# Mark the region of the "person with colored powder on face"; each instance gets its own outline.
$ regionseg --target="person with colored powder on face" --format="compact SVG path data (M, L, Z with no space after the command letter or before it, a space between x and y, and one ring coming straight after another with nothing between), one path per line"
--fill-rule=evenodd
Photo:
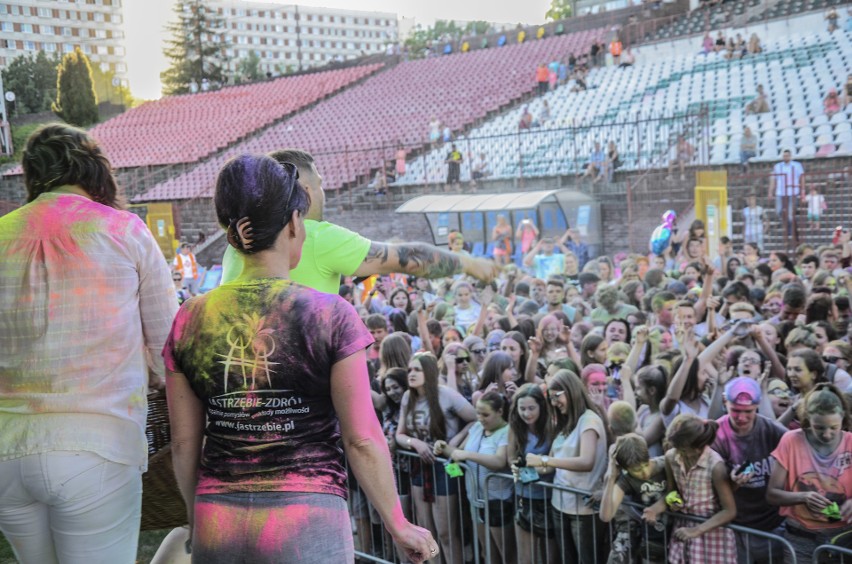
M442 278L463 272L478 279L489 282L498 274L500 267L491 261L445 250L423 243L418 242L391 244L372 241L352 231L323 220L325 198L320 174L311 155L305 151L290 149L270 153L271 157L281 163L290 162L299 168L300 182L310 194L311 203L305 218L306 238L300 263L291 274L291 280L325 293L338 293L341 275L365 276L403 273L425 278ZM243 268L243 259L230 245L223 258L222 284L237 278Z
M772 454L775 461L767 487L766 503L780 507L780 512L786 519L786 538L795 550L797 562L809 563L816 547L825 544L833 544L834 537L848 530L852 524L852 431L852 417L844 395L831 384L821 383L803 398L801 428L785 434Z
M726 384L724 392L726 414L717 420L718 426L715 440L711 446L725 461L735 493L734 497L737 508L737 516L733 522L738 525L783 536L783 519L777 508L766 503L766 489L773 465L772 453L787 430L774 420L757 413L762 394L760 384L749 376L741 376L732 379ZM736 537L738 562L745 564L752 563L771 563L785 552L782 543L753 535L737 533ZM749 355L755 351L747 351Z
M142 475L147 465L146 417L148 384L161 384L163 368L159 355L178 306L169 267L152 234L137 216L122 209L122 198L110 165L97 144L84 131L62 124L48 124L29 137L22 160L28 204L0 218L0 414L0 529L12 546L17 560L24 563L85 562L135 563L141 517ZM146 349L151 359L152 378L146 365Z
M346 500L347 490L343 453L364 492L381 517L390 535L413 563L437 556L438 545L428 532L407 522L396 494L388 446L373 408L365 354L373 339L351 304L336 295L318 292L290 280L290 271L299 263L305 238L304 215L311 204L308 192L298 181L298 167L263 156L243 155L226 163L218 176L214 200L218 221L227 230L228 242L243 256L244 266L239 278L186 302L179 310L163 353L168 372L167 383L175 474L187 507L193 561L212 564L242 561L354 562L354 544Z

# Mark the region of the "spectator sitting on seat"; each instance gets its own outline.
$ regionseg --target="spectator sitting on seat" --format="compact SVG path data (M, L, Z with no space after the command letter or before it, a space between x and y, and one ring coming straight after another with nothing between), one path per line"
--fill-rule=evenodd
M746 42L744 38L739 34L736 34L735 47L735 58L741 58L748 54L748 50Z
M632 67L635 63L635 56L632 52L632 48L628 47L625 51L618 66L622 68Z
M681 180L685 180L685 166L691 163L695 152L694 147L687 141L683 135L679 135L675 147L673 147L674 157L669 163L667 180L672 180L672 174L675 164L679 167Z
M549 105L546 99L542 101L542 107L539 113L538 125L543 126L550 120L551 114Z
M756 156L757 144L757 138L747 125L744 129L740 144L740 160L742 168L744 174L748 173L749 169L749 161Z
M709 32L706 32L702 44L702 53L705 55L715 51L714 46L714 42Z
M600 142L596 141L594 145L594 149L591 153L585 172L581 178L592 177L592 183L594 184L603 177L606 165L606 155L601 146Z
M837 12L835 7L832 6L829 10L824 19L828 22L827 32L832 33L838 28L837 22L838 23L839 16Z
M518 128L521 130L527 130L537 125L534 121L531 113L528 106L523 107L523 112L518 124Z
M723 34L722 31L719 31L716 38L714 47L714 51L717 52L721 51L725 49L727 43Z
M614 141L609 141L604 166L608 184L612 182L615 169L622 165L616 145Z
M572 76L572 78L575 82L574 86L571 88L571 92L579 92L587 90L587 84L585 80L585 72L584 67L581 67L576 70Z
M735 39L732 37L728 38L725 50L724 59L731 60L735 58L739 58L736 50L736 46Z
M837 90L832 88L827 95L824 100L824 106L825 114L830 118L835 114L840 111L841 105Z
M477 180L483 179L491 174L490 168L486 159L486 155L483 151L477 157L473 164L471 176L472 178L472 183L475 184Z
M747 49L748 53L753 55L761 53L763 50L760 41L756 33L752 33L749 40Z
M758 85L757 90L757 96L750 102L746 105L745 112L747 114L751 114L766 113L770 111L770 107L767 100L763 85Z
M847 80L842 89L842 105L844 109L852 100L852 74L847 75ZM849 19L852 20L852 18Z

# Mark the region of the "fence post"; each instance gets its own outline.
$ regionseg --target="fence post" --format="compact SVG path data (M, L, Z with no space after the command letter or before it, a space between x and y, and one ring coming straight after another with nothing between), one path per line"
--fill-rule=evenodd
M628 177L626 184L626 190L628 213L628 219L627 223L628 227L628 240L630 248L632 252L636 251L633 235L634 230L633 225L632 193L632 180Z

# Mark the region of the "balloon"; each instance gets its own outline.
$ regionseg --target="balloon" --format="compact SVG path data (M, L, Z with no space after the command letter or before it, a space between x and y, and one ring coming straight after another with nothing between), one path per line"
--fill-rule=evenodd
M651 252L657 255L662 255L668 247L670 243L672 234L672 229L677 218L676 213L672 210L667 210L662 216L663 223L655 228L651 236L649 245Z

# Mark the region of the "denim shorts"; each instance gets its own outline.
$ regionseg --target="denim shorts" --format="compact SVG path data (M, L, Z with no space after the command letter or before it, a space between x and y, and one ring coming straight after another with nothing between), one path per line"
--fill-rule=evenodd
M193 563L216 564L250 563L254 564L296 562L310 564L344 563L354 561L354 548L350 518L346 502L342 497L328 494L289 492L242 492L236 493L197 495L195 505L195 520L192 543L192 559Z

